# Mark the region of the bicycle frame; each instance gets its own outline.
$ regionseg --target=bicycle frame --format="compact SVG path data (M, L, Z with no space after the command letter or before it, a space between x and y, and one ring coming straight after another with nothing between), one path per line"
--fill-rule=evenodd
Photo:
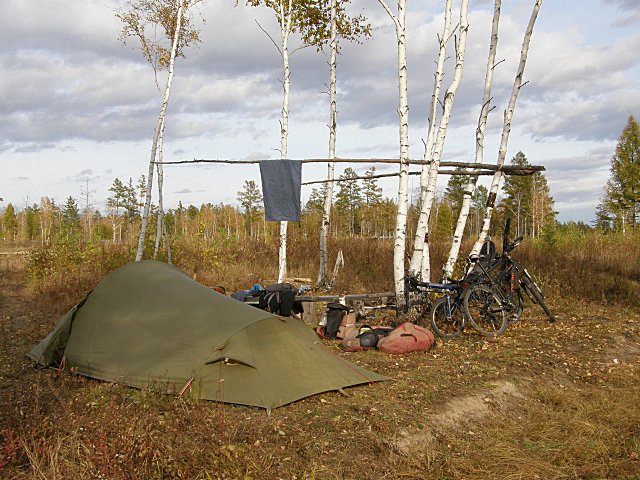
M540 305L552 322L556 319L546 305L542 291L530 273L516 260L508 254L522 242L522 236L516 238L513 242L509 242L508 238L510 226L510 219L506 220L503 236L503 244L502 253L495 257L486 267L480 262L476 261L475 265L479 267L482 272L482 276L491 287L505 301L505 306L519 318L521 312L522 296L519 290L524 290L532 303ZM512 301L514 292L517 292L517 306ZM497 271L497 274L492 276L491 271Z

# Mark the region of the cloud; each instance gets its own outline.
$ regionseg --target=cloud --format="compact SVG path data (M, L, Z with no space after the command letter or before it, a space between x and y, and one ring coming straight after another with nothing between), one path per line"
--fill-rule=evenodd
M40 152L44 150L52 149L56 148L56 145L52 143L48 143L44 142L42 143L28 142L19 146L14 146L14 153L36 153Z
M23 189L49 194L56 177L63 186L80 180L82 170L105 191L113 178L136 178L146 169L151 141L162 102L151 71L132 41L125 46L117 39L121 28L112 9L100 0L49 0L35 10L22 0L4 0L3 7L13 15L0 17L0 65L5 73L0 79L0 162L26 179ZM584 0L579 20L568 2L545 2L535 28L525 74L513 119L510 148L521 149L545 166L557 204L575 213L596 200L607 177L612 145L622 130L629 115L640 111L640 59L632 47L640 43L640 3L635 0ZM202 27L202 44L178 60L166 119L165 150L175 157L277 158L280 113L282 106L282 60L270 39L260 30L255 21L277 39L277 25L269 8L209 2L200 5L208 23ZM338 151L340 156L397 156L398 95L395 33L392 22L380 6L364 0L353 0L349 9L366 14L374 27L374 37L360 45L343 42L338 60ZM311 48L297 51L291 58L290 153L300 158L325 155L328 117L328 56ZM462 82L456 95L443 159L472 160L476 126L483 92L493 1L473 2L469 15L470 28ZM442 1L426 0L410 4L407 22L411 157L421 157L432 90L438 35L442 29ZM509 100L531 1L503 2L498 54L492 91L492 110L486 132L486 162L495 157L503 125L502 114ZM188 176L197 168L172 169L166 177L167 190L210 202L212 194ZM215 193L215 201L233 198L248 170L244 170ZM453 41L448 51L443 89L451 82L454 63ZM200 166L202 173L223 171L221 166ZM291 46L299 46L299 38L293 35ZM158 77L162 86L166 71Z

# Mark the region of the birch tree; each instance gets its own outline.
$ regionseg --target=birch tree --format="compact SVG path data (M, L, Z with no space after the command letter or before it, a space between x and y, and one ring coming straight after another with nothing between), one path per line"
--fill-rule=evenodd
M495 60L498 41L498 32L501 4L501 0L495 0L488 58L486 68L484 90L480 113L476 130L476 140L475 163L479 165L483 163L484 145L484 135L490 109L491 95L491 90L493 78L493 73L496 66ZM451 248L445 265L443 274L445 278L451 278L454 266L457 260L461 243L478 179L478 176L470 176L467 182L458 219L454 233Z
M326 0L247 0L247 4L251 6L258 6L263 5L271 9L275 14L280 30L280 39L277 43L273 38L263 27L259 25L262 31L267 34L278 51L282 59L283 77L282 81L283 95L280 123L280 155L282 160L288 159L288 139L290 76L290 55L300 48L314 46L319 49L331 36L331 11L335 17L334 25L336 30L335 34L350 40L356 40L362 36L370 36L370 28L362 15L350 17L345 13L344 6L347 2L329 4ZM283 282L287 271L287 222L280 222L279 249L278 282ZM302 46L290 52L289 41L291 33L299 33L302 38Z
M504 113L503 127L497 162L498 167L504 165L511 126L511 123L516 104L517 98L521 87L528 54L529 47L534 26L543 0L536 0L526 29L520 55L520 59L513 86L510 99L507 108ZM497 170L492 179L482 230L471 251L471 255L478 255L488 233L499 186L503 173Z
M167 255L167 263L171 264L172 260L170 244L165 223L163 192L164 173L163 172L163 158L164 118L163 120L160 131L158 154L158 161L156 164L156 169L158 177L158 211L156 227L156 236L154 246L153 258L156 260L159 250L161 239L164 239Z
M420 277L425 281L430 280L430 260L428 239L429 231L429 217L435 196L438 169L446 137L449 121L452 111L454 98L459 86L462 76L467 36L469 27L467 18L468 0L462 0L460 8L459 39L455 47L456 63L452 80L444 96L441 118L433 147L433 153L429 151L429 143L425 148L425 158L430 158L427 186L421 199L421 209L419 221L420 228L416 229L416 239L418 243L414 248L414 258L412 262L413 271L415 274L419 261L420 269Z
M409 146L408 142L409 134L409 109L407 91L406 19L406 0L398 0L397 14L393 13L384 0L379 0L379 2L394 23L397 41L399 101L398 115L399 113L400 161L398 200L394 241L394 254L393 259L394 285L398 310L404 309L405 289L404 281L405 273L404 263L408 204L408 194Z
M437 115L437 107L439 103L441 86L444 73L444 65L446 57L447 46L450 39L451 11L451 0L447 0L445 6L444 24L442 34L438 37L439 51L436 69L434 75L434 85L432 94L428 122L427 139L425 146L423 159L426 161L430 160L434 143ZM422 207L418 220L414 240L414 248L409 267L409 271L413 274L419 273L422 262L422 258L428 225L430 210L426 210ZM429 195L432 199L436 192L428 192L430 173L431 172L430 165L424 165L421 170L420 183L420 205L423 206Z
M164 121L169 100L176 57L184 56L183 51L187 46L200 42L199 33L192 28L188 13L190 8L201 0L129 0L128 5L130 10L117 12L116 16L122 21L123 27L120 38L124 43L130 37L137 38L140 42L142 53L146 60L153 66L157 85L159 89L157 73L159 69L167 68L168 72L164 89L160 113L155 126L151 149L146 189L146 194L136 257L136 261L141 261L143 254L147 228L151 207L154 167L158 152L164 126ZM160 28L164 31L164 38L171 41L170 49L164 46L160 40L147 34L147 27L154 32Z
M336 86L337 52L338 48L337 39L337 0L331 0L330 15L330 35L329 86L330 105L329 124L329 142L327 180L323 204L319 244L320 244L319 261L319 271L317 285L323 287L328 287L327 271L328 257L328 246L327 242L330 223L330 217L333 198L335 167L336 140L337 128L337 98Z

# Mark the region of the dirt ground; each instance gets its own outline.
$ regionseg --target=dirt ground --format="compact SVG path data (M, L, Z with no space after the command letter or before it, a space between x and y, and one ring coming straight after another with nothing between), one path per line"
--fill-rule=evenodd
M449 342L439 342L430 352L390 356L377 351L346 353L327 340L327 346L346 359L392 378L387 381L314 396L267 413L263 410L208 402L193 402L47 370L36 370L25 354L50 331L58 317L72 305L45 305L28 290L20 255L0 256L0 478L31 479L101 478L105 479L164 478L224 479L397 479L486 479L639 479L640 471L640 316L636 313L567 297L548 300L559 321L549 325L541 310L528 303L521 321L509 327L503 336L491 341L471 331Z

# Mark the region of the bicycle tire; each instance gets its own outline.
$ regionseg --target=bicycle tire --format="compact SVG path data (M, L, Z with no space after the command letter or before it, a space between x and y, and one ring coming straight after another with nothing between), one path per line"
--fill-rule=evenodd
M463 306L467 319L478 332L486 336L491 337L499 335L505 331L507 324L507 313L504 308L500 297L491 287L484 285L477 285L468 289L463 296Z
M508 298L512 306L507 310L507 325L513 324L519 321L521 317L523 312L524 302L522 294L519 289L516 289L508 295L512 298Z
M550 322L552 323L556 322L556 318L550 310L544 300L544 297L538 286L527 276L523 276L521 281L526 290L532 295L535 301L543 310L548 317Z
M434 332L443 340L448 340L456 337L463 331L465 324L465 315L461 306L456 300L450 297L444 296L437 300L433 305L431 315L431 325ZM450 306L450 312L448 311Z

